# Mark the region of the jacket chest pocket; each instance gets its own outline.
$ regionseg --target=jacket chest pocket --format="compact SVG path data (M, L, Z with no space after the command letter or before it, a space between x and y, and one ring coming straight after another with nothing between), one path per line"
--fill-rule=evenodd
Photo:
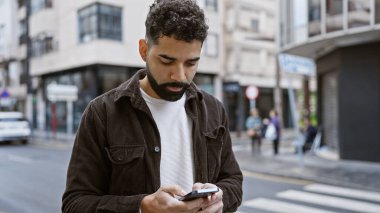
M207 148L208 176L208 180L212 183L216 181L219 175L220 168L221 166L222 157L223 137L225 132L225 128L224 126L220 126L209 132L204 133L206 140Z
M134 146L120 145L116 145L105 148L109 159L112 165L112 171L110 183L110 193L120 195L132 195L144 193L146 189L146 172L144 160L145 146Z

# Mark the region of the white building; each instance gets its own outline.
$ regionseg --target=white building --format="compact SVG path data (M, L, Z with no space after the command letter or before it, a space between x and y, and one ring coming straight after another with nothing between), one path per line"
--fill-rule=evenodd
M26 96L25 76L22 72L18 50L19 40L19 36L23 29L18 27L17 12L17 1L5 0L1 0L0 3L0 87L1 93L5 91L10 95L7 101L0 100L0 108L3 110L17 110L24 111L25 98Z
M145 20L149 7L153 0L83 0L69 1L47 0L31 0L31 14L29 18L29 35L31 42L30 75L32 76L33 104L29 103L38 130L50 131L53 123L57 121L57 132L72 134L77 128L83 111L90 100L103 93L117 86L129 78L139 69L145 66L138 53L138 40L145 37ZM209 20L210 29L209 36L205 42L199 68L199 72L194 81L202 88L221 99L221 81L220 72L223 55L221 53L223 36L221 24L222 10L223 6L216 0L200 0L199 4L203 7ZM50 84L65 85L72 85L70 91L78 90L77 99L71 94L66 94L55 100L49 100L48 96L50 92L47 88ZM25 7L20 7L19 12L19 20L26 16Z
M322 138L322 143L337 152L340 158L345 159L375 161L380 162L380 145L379 140L380 134L380 78L379 56L380 52L380 0L279 0L281 11L282 38L281 43L283 50L288 53L316 59L317 67L318 89L318 117L319 125L323 127Z
M277 5L275 0L225 0L225 7L224 28L225 36L224 85L225 103L230 116L231 129L236 130L240 130L243 128L244 120L249 114L250 103L248 99L245 95L245 91L248 86L256 86L259 91L259 95L254 104L259 110L262 117L269 117L269 111L275 107L274 98L274 90L276 86L276 60L278 49L276 41L277 25L277 16L276 11ZM289 106L287 91L288 83L284 77L280 82L280 86L283 90L283 118L285 126L291 126ZM302 79L296 78L293 82L294 89L302 89Z

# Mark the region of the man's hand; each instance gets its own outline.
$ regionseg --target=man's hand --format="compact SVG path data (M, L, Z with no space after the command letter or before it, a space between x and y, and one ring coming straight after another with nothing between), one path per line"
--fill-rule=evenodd
M219 191L216 193L203 199L204 201L201 206L201 209L198 211L201 213L222 213L223 209L223 202L222 200L223 196L223 192L219 187ZM209 183L204 184L200 183L195 183L192 190L202 189L207 188L212 188L217 187L216 185Z
M154 193L143 198L141 205L141 213L159 213L182 212L187 212L191 213L194 212L198 212L201 207L202 207L204 202L207 202L206 199L200 198L190 201L182 202L184 201L180 201L175 197L185 195L185 193L180 186L176 185L169 185L165 186L162 186L159 190Z

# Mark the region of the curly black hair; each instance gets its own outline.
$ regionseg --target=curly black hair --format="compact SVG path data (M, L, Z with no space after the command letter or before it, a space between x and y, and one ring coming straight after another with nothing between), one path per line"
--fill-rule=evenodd
M193 40L198 40L202 42L206 39L208 27L203 10L197 5L195 0L156 0L151 6L145 23L146 29L146 38L150 44L157 44L159 37L166 36L170 37L174 36L175 39L190 42Z

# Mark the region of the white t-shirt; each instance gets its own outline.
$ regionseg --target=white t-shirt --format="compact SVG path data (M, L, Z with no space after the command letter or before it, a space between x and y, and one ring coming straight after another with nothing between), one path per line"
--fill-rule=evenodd
M193 163L192 128L192 124L191 119L186 115L185 106L186 95L184 94L182 98L177 101L172 102L161 99L157 99L149 96L140 88L141 93L147 104L157 125L160 134L161 144L161 155L160 172L161 186L171 184L176 184L182 187L185 192L191 191L194 182Z

